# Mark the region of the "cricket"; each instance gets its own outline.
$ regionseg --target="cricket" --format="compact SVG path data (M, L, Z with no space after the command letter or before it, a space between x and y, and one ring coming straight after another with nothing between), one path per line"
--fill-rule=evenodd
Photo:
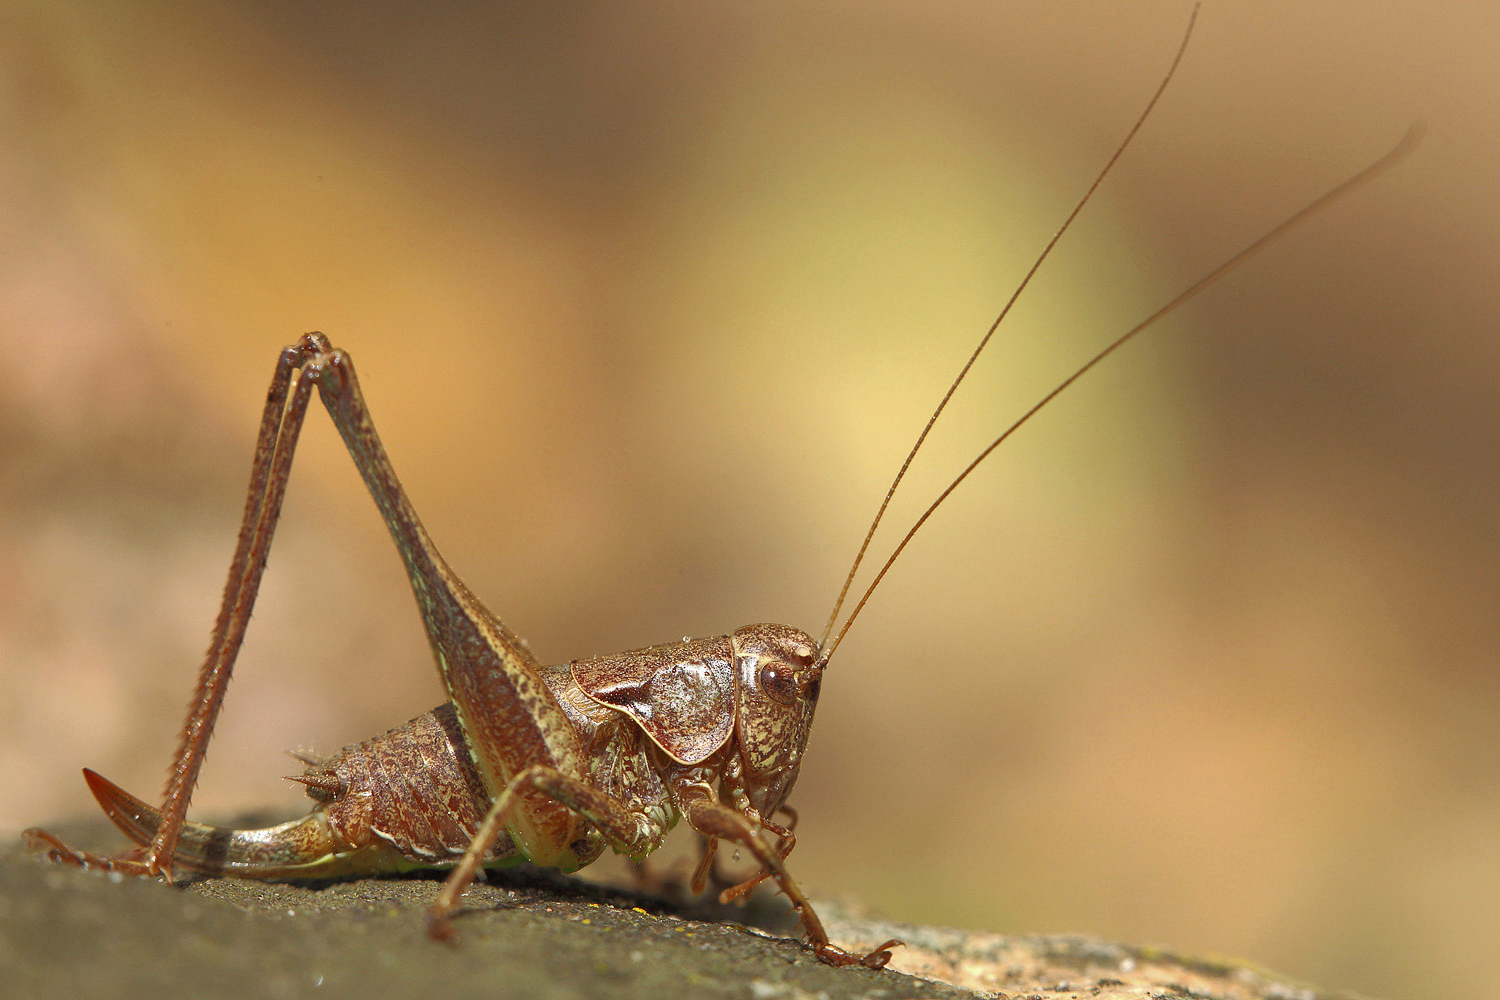
M684 820L703 844L690 886L698 894L709 885L720 846L745 852L759 869L739 884L717 882L727 903L769 880L791 903L811 951L827 965L884 968L900 941L888 940L865 952L835 944L788 868L797 816L787 802L801 769L825 670L888 571L938 507L1014 432L1100 362L1290 228L1394 166L1418 141L1415 127L1390 151L1288 217L1095 354L983 448L911 525L855 601L852 586L893 495L934 424L1020 295L1135 137L1168 86L1189 45L1196 8L1167 71L1141 113L979 341L927 421L879 505L819 636L785 624L750 624L721 635L547 665L464 585L424 529L380 441L350 355L319 333L308 333L277 356L261 420L241 525L220 608L159 807L137 798L89 769L82 776L107 816L136 847L109 856L75 850L51 833L33 827L22 836L55 862L171 881L179 873L259 879L327 879L431 868L451 869L425 915L430 937L454 940L456 910L480 870L525 861L573 872L597 860L606 848L640 862L657 850L675 825ZM392 536L407 574L448 701L383 735L343 749L327 759L302 758L307 768L297 778L313 802L306 817L264 829L228 829L188 821L189 806L261 584L304 420L314 391L322 401Z

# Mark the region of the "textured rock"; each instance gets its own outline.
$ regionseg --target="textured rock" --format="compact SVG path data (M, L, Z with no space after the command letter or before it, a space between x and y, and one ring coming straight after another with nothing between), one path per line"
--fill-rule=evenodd
M437 886L427 878L372 879L307 885L208 879L180 887L55 866L10 847L0 854L0 997L160 997L164 992L199 997L428 997L445 1000L473 997L576 997L835 998L1018 996L1125 998L1208 997L1230 1000L1312 1000L1321 994L1233 964L1199 962L1082 937L1014 937L860 920L827 901L818 903L835 941L854 948L897 936L907 942L887 971L827 968L787 934L783 905L772 897L741 911L700 904L681 906L524 868L496 875L466 895L456 946L427 940L420 917Z

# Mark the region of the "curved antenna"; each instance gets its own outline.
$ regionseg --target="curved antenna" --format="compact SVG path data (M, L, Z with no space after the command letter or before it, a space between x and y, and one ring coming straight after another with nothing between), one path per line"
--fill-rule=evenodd
M1060 227L1045 246L979 342L935 409L900 467L864 537L829 616L819 642L820 649L825 647L859 568L877 529L897 489L937 420L977 359L1030 282L1061 238L1081 212L1152 112L1174 75L1186 51L1201 4L1195 3L1187 27L1171 64L1153 95L1127 134Z
M1144 320L1113 341L1037 402L993 441L958 475L917 520L879 570L830 645L825 646L819 662L825 666L876 588L909 542L935 511L979 465L1002 443L1039 411L1090 370L1137 335L1173 311L1280 236L1314 214L1390 169L1406 157L1418 143L1425 131L1423 124L1419 121L1410 126L1400 141L1376 161L1307 204L1209 272Z

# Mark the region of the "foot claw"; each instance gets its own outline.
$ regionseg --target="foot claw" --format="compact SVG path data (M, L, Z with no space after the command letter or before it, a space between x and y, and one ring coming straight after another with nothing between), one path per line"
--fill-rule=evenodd
M864 956L853 954L829 942L813 943L814 951L821 962L837 967L846 967L858 964L873 970L883 969L892 958L891 948L902 946L904 942L891 938Z
M40 828L28 828L22 832L21 837L29 851L44 854L47 860L53 863L66 864L78 867L88 867L88 855L70 848L54 835Z
M904 946L904 942L898 939L889 939L860 959L860 964L868 968L876 970L883 969L893 956L890 948Z

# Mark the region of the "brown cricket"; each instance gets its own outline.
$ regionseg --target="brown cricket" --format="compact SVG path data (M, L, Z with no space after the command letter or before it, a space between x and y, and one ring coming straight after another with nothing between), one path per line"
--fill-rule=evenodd
M547 666L472 594L440 555L407 498L377 435L349 355L315 332L280 352L267 395L238 542L219 614L159 810L85 768L83 775L105 813L139 847L108 857L77 851L40 828L23 835L52 860L171 880L175 871L269 879L334 877L452 866L426 917L432 937L452 938L451 915L480 868L528 861L573 872L597 859L607 847L639 861L657 849L679 818L706 839L692 889L703 891L720 840L746 850L761 867L756 875L721 894L728 901L768 878L788 897L819 960L835 965L885 966L894 939L858 955L835 945L784 863L794 845L795 813L785 804L798 776L825 668L871 593L918 529L953 490L1021 424L1109 354L1297 222L1397 162L1417 140L1415 128L1391 152L1282 222L1106 347L1003 432L945 489L900 541L835 635L840 608L889 501L936 419L1026 285L1142 125L1174 74L1191 34L1191 20L1171 65L1145 109L973 351L908 454L865 536L820 640L789 625L755 624L721 635ZM298 436L315 387L388 526L405 566L450 701L402 726L309 765L299 780L315 803L307 817L267 829L225 829L186 821L187 809L249 620L283 501Z

